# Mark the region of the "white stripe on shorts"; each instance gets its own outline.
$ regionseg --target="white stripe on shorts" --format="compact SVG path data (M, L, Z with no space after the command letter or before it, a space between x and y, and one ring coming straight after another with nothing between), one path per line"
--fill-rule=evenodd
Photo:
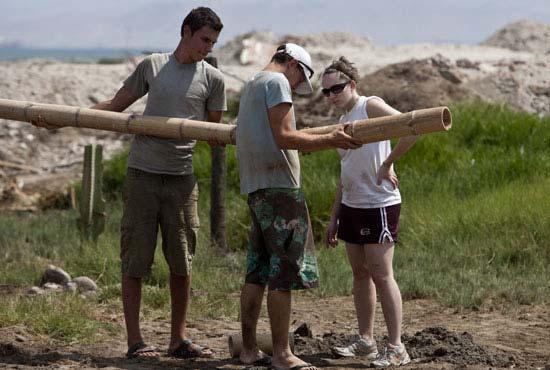
M383 244L384 240L387 238L390 243L394 242L390 231L388 227L387 218L386 207L382 207L380 208L381 218L381 222L382 230L379 239L379 244Z

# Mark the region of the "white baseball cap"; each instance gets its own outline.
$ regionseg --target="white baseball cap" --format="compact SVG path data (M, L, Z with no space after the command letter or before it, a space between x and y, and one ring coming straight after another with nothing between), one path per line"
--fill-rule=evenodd
M293 43L287 43L278 48L277 53L283 52L289 55L294 59L298 61L304 72L305 80L298 85L295 90L296 94L305 95L312 93L313 89L310 80L314 73L312 66L311 57L309 53L305 49L298 45Z

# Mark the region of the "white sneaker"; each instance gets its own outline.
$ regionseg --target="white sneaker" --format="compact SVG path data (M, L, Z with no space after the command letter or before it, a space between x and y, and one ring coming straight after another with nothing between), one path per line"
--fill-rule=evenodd
M394 346L388 343L385 349L384 348L384 353L371 363L372 366L379 368L391 366L398 366L405 365L411 362L411 360L403 344L399 346Z
M334 355L341 357L345 357L364 356L371 360L377 358L378 354L377 346L375 341L368 341L362 338L360 338L346 347L332 347L332 351Z

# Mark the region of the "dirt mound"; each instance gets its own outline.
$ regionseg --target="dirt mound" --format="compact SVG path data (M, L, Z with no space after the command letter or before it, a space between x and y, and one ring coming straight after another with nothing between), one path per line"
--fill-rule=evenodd
M451 102L461 100L471 95L469 91L462 87L463 77L460 71L444 58L439 57L417 60L412 60L387 66L374 73L366 76L358 82L359 89L363 94L380 96L390 105L403 112L424 108L446 105Z
M320 92L316 92L312 97L306 97L294 96L294 107L295 111L297 128L322 126L330 124L337 123L342 112L331 104Z
M43 199L66 191L68 183L79 177L84 148L87 144L102 144L104 158L109 158L123 147L129 136L111 132L86 129L65 128L58 130L37 129L30 124L0 119L0 209L30 210ZM38 59L0 62L0 87L3 99L8 99L86 107L113 96L123 80L133 68L134 64L130 62L113 65L64 63ZM141 99L130 108L130 112L142 112L145 100Z
M468 332L458 333L450 331L443 327L429 327L412 335L403 334L403 341L412 359L417 359L421 362L446 362L458 365L470 365L479 364L500 367L509 367L515 365L516 361L515 357L511 355L502 353L474 343L472 336Z
M290 42L295 43L307 48L316 47L324 47L330 50L336 46L345 44L350 47L361 48L373 48L374 46L373 42L368 38L353 33L343 32L325 32L321 33L306 35L297 35L287 34L280 39L280 44Z
M348 48L359 49L364 50L373 48L374 46L370 39L355 34L343 32L332 32L304 35L298 35L288 34L278 38L273 32L267 31L253 31L238 36L228 41L221 47L215 50L212 54L220 59L220 65L236 64L245 65L254 64L261 65L265 65L275 51L277 46L289 42L298 44L308 49L315 63L319 62L315 56L324 55L325 57L333 57L334 49L344 46Z
M471 80L465 86L477 94L484 100L499 103L506 103L515 109L537 114L541 115L546 115L550 114L550 62L544 58L527 62L518 60L508 61L503 61L498 64L499 69L497 72L489 74L478 79Z
M550 54L550 25L527 20L524 20L509 24L489 37L489 38L480 44L484 45L500 47L518 51L527 51L539 54Z
M275 50L279 39L273 32L267 31L253 31L238 36L228 41L221 47L214 51L212 54L220 60L220 65L235 64L245 65L254 64L265 64Z
M517 359L512 355L503 353L498 350L489 348L475 343L471 335L467 332L459 333L451 331L443 327L429 327L412 335L408 334L403 334L403 341L412 360L417 363L443 362L461 366L472 365L484 365L496 367L509 367L517 365ZM347 346L353 338L340 333L325 333L321 338L295 336L295 343L296 353L301 356L308 356L324 358L331 357L331 348L335 346ZM378 343L385 343L386 337L376 337Z
M455 65L449 60L440 56L436 56L431 58L416 60L415 59L400 63L392 64L362 78L357 85L360 93L367 96L374 95L381 97L390 105L403 112L407 112L411 110L446 105L453 102L477 95L474 91L463 86L464 75L461 69L468 68L475 68L474 64L466 60L459 60ZM295 107L298 127L309 127L329 124L337 122L341 112L332 105L320 92L316 92L311 98L295 98ZM464 67L459 68L457 64Z

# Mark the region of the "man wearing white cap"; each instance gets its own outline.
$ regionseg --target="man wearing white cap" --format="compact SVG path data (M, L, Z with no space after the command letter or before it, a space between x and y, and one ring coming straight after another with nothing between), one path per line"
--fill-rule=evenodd
M271 327L273 347L272 367L276 369L298 369L311 370L316 368L297 357L291 351L288 340L291 306L291 291L318 287L318 271L310 220L303 193L300 188L300 167L297 150L308 151L334 147L352 149L361 146L360 142L347 135L341 126L328 134L313 135L297 131L292 103L292 92L307 94L313 92L310 79L313 75L311 57L306 50L296 44L288 43L279 47L268 65L258 73L244 86L241 95L236 137L241 193L247 194L252 222L248 246L246 279L241 295L241 312L243 347L240 356L241 361L247 364L259 364L267 362L269 358L259 350L256 338L256 327L260 312L265 287L268 287L267 304Z

